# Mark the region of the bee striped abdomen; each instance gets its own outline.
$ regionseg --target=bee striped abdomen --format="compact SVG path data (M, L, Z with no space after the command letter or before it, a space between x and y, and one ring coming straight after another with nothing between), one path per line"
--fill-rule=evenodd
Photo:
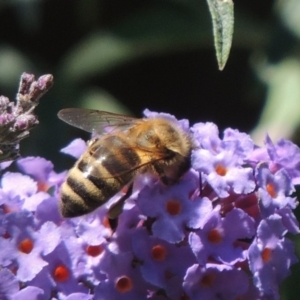
M68 217L73 217L88 213L100 206L107 201L133 179L135 172L128 172L132 166L140 164L140 158L135 152L128 147L127 143L117 136L112 136L100 141L96 141L89 151L85 152L75 165L70 171L66 181L61 188L62 212L63 216Z
M73 217L79 215L85 214L95 209L107 200L116 193L115 189L111 188L107 182L100 186L101 179L98 180L98 186L95 185L89 178L85 178L83 174L76 164L69 172L66 182L63 185L61 189L61 199L63 204L62 209L62 213L64 217Z

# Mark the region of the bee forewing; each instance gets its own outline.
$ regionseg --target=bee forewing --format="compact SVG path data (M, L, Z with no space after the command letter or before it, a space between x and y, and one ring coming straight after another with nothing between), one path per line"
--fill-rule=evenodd
M95 110L91 109L77 108L68 108L58 111L58 117L65 122L73 126L81 129L91 133L96 133L100 134L104 132L110 132L116 129L121 130L125 130L137 123L139 119L134 118L122 115L109 112Z

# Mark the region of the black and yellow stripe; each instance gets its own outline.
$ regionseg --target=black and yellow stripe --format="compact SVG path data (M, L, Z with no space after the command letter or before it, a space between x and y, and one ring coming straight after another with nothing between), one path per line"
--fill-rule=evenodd
M107 201L133 179L135 171L131 171L140 164L140 158L128 144L126 141L118 136L109 136L95 142L87 152L85 152L75 165L69 172L66 182L62 185L61 192L61 212L64 217L73 217L82 215L92 211Z

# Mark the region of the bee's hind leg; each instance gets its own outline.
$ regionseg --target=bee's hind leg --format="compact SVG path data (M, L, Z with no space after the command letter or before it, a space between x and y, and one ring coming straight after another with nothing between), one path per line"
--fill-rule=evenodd
M171 185L175 184L178 180L170 177L166 175L164 170L160 163L155 163L153 166L153 171L157 174L159 178L162 183L168 186Z
M111 228L114 232L116 230L118 223L118 216L122 213L125 201L131 196L133 188L133 183L132 183L128 186L128 190L127 191L118 201L111 205L107 213L108 220Z

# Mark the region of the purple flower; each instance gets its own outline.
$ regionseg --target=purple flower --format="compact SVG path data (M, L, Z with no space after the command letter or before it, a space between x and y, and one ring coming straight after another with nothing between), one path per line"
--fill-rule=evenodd
M253 150L254 146L253 142L250 136L246 134L230 128L227 128L224 132L223 139L220 139L218 129L216 125L212 123L206 122L208 123L198 123L194 125L191 129L195 142L196 148L208 150L210 152L215 155L224 151L225 150L233 152L238 156L242 158L246 158Z
M47 266L44 267L34 279L28 282L28 285L36 286L44 290L47 297L50 297L51 291L55 290L59 293L64 296L68 295L74 292L82 292L86 293L88 290L84 285L79 282L78 278L79 274L82 275L82 265L79 263L84 253L82 248L78 245L78 241L74 241L74 238L70 238L62 242L50 253L44 256L45 261L47 262Z
M184 289L190 300L205 299L238 299L240 296L243 300L243 295L248 291L248 276L241 270L233 269L226 265L208 264L205 267L198 264L193 264L187 271L183 285Z
M33 286L28 286L21 290L12 297L11 300L21 300L25 299L36 300L44 300L45 298L44 291L41 289L37 287Z
M286 171L282 169L273 174L271 172L266 164L263 163L257 166L256 173L256 177L259 187L258 192L260 196L261 202L260 200L262 210L267 216L274 213L276 209L280 209L286 207L290 207L294 209L297 202L295 198L289 197L294 191L294 187L292 185L291 180Z
M6 172L2 177L1 183L0 196L0 203L4 205L6 211L15 211L23 209L26 209L30 211L35 211L37 205L50 196L46 193L42 192L38 192L37 187L37 183L32 179L28 176L17 173ZM18 183L16 186L16 181Z
M54 188L55 191L51 191L58 196L58 189L65 179L66 175L66 171L58 174L54 171L54 167L52 163L44 158L38 157L29 157L22 159L18 159L17 164L21 171L31 176L36 182L38 191L42 191L47 192Z
M276 211L277 214L281 216L282 220L282 223L286 230L293 234L297 234L300 232L299 227L299 223L292 211L288 206Z
M244 167L240 163L240 157L236 155L233 151L229 151L225 150L216 154L204 149L198 149L193 152L192 157L192 164L194 168L202 173L205 179L219 197L224 198L228 197L232 189L235 194L251 193L255 188L255 184L253 174L253 169Z
M132 234L132 241L133 251L138 261L141 261L141 267L140 267L143 278L148 282L158 287L171 290L176 288L178 284L178 280L174 280L176 277L181 283L188 267L196 262L195 258L189 246L187 245L175 245L154 237L148 234L145 228L140 228Z
M200 198L190 199L198 187L198 182L199 180L195 172L190 172L185 175L181 182L171 187L162 186L159 182L150 187L146 186L140 193L137 200L137 204L143 214L147 216L155 219L151 229L152 229L154 235L171 243L181 242L185 236L185 228L187 227L196 229L202 227L204 216L208 214L212 211L212 205L210 200L206 198Z
M278 288L279 283L290 273L289 269L292 263L298 262L295 256L292 242L283 237L285 233L285 229L282 223L282 218L278 215L274 214L266 219L262 220L257 230L257 237L253 242L249 248L249 265L252 272L255 285L264 295L268 295L273 297L273 299L279 299Z
M252 300L279 299L278 286L289 274L290 266L296 262L293 246L286 233L299 234L299 225L293 211L299 202L292 195L299 172L298 156L299 148L287 141L281 141L274 145L267 139L265 148L255 147L249 135L229 128L225 130L221 140L216 124L210 123L199 123L190 128L187 120L178 121L171 115L146 111L145 115L149 118L160 116L176 123L192 135L194 147L192 158L192 168L175 184L166 187L153 173L138 174L134 179L132 193L125 202L122 212L112 227L108 215L109 208L125 195L126 187L89 215L68 219L62 218L59 209L59 196L61 184L65 180L67 172L56 173L52 163L40 157L28 157L19 160L16 165L22 173L5 170L1 176L0 199L0 298L16 300L25 299L91 300L146 299L158 300L169 299L175 300L190 299L239 299ZM77 139L61 151L78 159L87 146L84 141ZM32 89L20 86L21 94L30 94L35 102L44 84L32 84ZM11 110L9 101L2 99L7 111ZM32 83L34 79L25 75L24 80Z
M248 216L245 212L239 209L234 209L228 213L222 218L219 213L220 206L215 209L206 219L206 222L201 230L190 233L189 238L189 243L191 248L198 260L199 264L203 265L211 258L218 262L233 264L246 259L245 255L246 255L242 248L234 243L239 239L251 238L254 233L254 222L252 218ZM240 224L240 226L236 226L236 224Z
M73 140L69 145L62 149L61 148L61 152L72 156L77 159L83 154L87 147L86 142L85 143L82 139L78 138L78 139Z
M93 214L85 216L86 217L79 218L75 228L77 236L83 240L86 243L93 246L96 245L102 244L107 239L111 236L111 229L104 225L106 220L105 221L106 216L106 214L105 216L106 211L102 212L102 211L98 213L100 214Z
M67 300L91 300L93 299L93 295L89 295L82 293L73 293L71 294L64 299Z
M208 123L198 123L194 125L191 129L192 134L193 132L194 142L196 147L208 150L213 153L218 153L221 147L221 140L219 137L219 131L217 127L214 123L206 122Z
M0 299L4 299L3 300L7 299L11 299L11 297L19 291L19 283L17 279L12 273L12 272L5 268L0 270Z
M60 240L60 235L56 225L50 222L44 223L40 229L36 230L29 215L27 219L21 213L15 212L6 217L5 223L6 231L9 235L9 239L5 239L1 238L0 242L5 250L0 251L0 264L4 266L11 267L16 266L17 268L16 276L19 280L24 282L32 280L48 263L42 257L52 252L58 244ZM30 269L27 265L31 265Z
M234 151L238 156L243 158L246 159L252 152L254 148L254 144L250 136L235 129L229 128L228 128L224 130L224 133L222 147L225 149L230 149Z
M104 257L99 266L107 276L107 279L102 281L97 287L95 291L95 299L104 300L118 300L147 299L148 290L150 290L153 288L151 284L147 283L143 278L141 273L139 267L134 265L134 257L132 252L127 252L116 254L110 252L106 252Z
M252 168L244 167L245 160L251 153L254 147L252 140L247 134L229 128L225 130L223 140L219 139L217 126L211 123L198 123L191 128L195 141L196 148L192 155L192 164L193 168L201 172L204 178L213 189L218 197L224 198L228 197L232 189L235 194L249 193L253 191L255 187Z
M111 252L118 253L132 251L132 236L136 230L136 228L143 226L148 226L144 223L147 220L141 214L138 208L136 206L129 209L125 209L120 216L118 220L118 225L116 230L109 240L109 248Z
M267 134L265 141L266 149L268 153L269 157L271 161L270 164L270 168L274 172L279 171L277 170L283 169L287 172L292 180L293 184L300 184L300 151L299 147L290 141L284 139L280 139L275 145Z
M48 197L39 204L36 209L35 213L36 223L40 225L44 223L45 222L50 221L58 225L60 225L63 219L59 211L59 204L58 199L55 197Z

